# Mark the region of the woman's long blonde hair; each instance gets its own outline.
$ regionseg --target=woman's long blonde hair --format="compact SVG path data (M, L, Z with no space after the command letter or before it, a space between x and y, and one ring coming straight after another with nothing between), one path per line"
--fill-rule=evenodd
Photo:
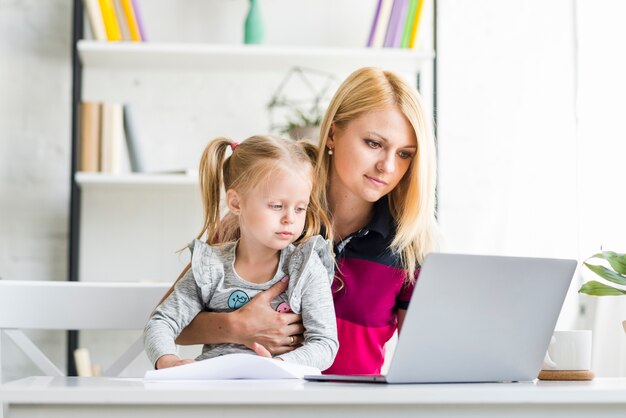
M420 97L416 90L395 73L375 68L366 67L355 71L340 86L330 103L320 128L320 137L318 158L316 172L316 181L327 186L321 190L320 200L323 208L328 211L327 191L330 186L329 182L330 158L326 151L328 138L333 124L338 129L343 129L352 121L370 112L396 106L400 110L413 127L417 141L417 152L407 172L396 187L388 196L390 211L397 225L391 248L400 258L401 264L407 272L407 282L413 282L415 271L428 253L436 249L439 235L435 214L436 188L436 149L431 119L427 117Z
M270 180L271 175L281 170L289 170L289 172L303 177L303 181L311 182L312 189L303 234L296 242L306 239L320 232L322 226L325 231L331 231L328 218L323 211L319 200L320 192L313 177L317 154L317 147L303 140L295 141L273 136L253 136L238 144L229 138L221 137L214 139L206 146L201 158L199 169L201 195L204 209L204 222L197 239L205 239L208 244L224 243L236 240L239 235L239 224L236 216L222 218L220 212L221 192L233 189L242 195ZM227 149L232 149L232 154L226 157Z

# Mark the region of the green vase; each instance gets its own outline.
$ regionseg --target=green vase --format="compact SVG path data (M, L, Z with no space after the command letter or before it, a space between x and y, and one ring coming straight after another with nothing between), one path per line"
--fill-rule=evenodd
M244 44L262 44L264 37L264 30L263 23L260 11L260 7L257 0L249 0L250 6L245 22L244 31Z

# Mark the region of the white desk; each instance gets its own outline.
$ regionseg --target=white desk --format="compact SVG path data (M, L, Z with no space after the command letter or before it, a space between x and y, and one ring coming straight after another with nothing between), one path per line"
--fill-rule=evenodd
M538 382L534 383L398 385L330 383L312 383L295 380L273 381L231 381L156 383L145 384L138 379L31 377L0 386L0 399L6 406L5 417L116 417L184 418L203 417L297 417L344 416L386 418L426 416L520 417L539 416L562 417L626 417L626 379L600 379L590 382Z

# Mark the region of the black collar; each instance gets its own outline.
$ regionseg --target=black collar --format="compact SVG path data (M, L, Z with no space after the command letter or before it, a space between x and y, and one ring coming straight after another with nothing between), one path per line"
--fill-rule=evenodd
M374 215L372 219L362 230L372 231L380 234L383 238L387 238L391 234L394 223L391 215L387 196L384 196L376 202L374 208Z

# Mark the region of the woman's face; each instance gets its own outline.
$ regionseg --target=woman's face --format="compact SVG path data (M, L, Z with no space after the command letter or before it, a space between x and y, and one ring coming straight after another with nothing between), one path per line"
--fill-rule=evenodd
M330 159L330 188L336 196L351 195L367 202L375 202L394 189L407 171L417 152L417 142L414 131L410 123L397 107L390 107L382 110L369 112L350 122L342 128L333 127L327 143L327 148L332 149L334 153Z

